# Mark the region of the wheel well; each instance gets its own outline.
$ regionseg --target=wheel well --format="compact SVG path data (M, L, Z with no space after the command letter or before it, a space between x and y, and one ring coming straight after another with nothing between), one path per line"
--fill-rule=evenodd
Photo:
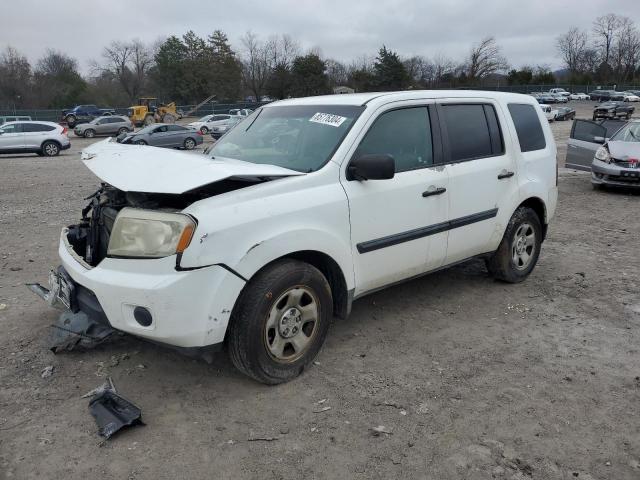
M43 150L45 144L48 143L52 143L56 144L60 149L61 147L61 143L58 141L54 139L46 139L48 140L44 140L41 145L40 150Z
M519 205L519 207L527 207L532 209L537 215L540 221L543 231L543 241L546 237L548 225L546 221L546 207L544 203L540 198L536 197L531 197L526 200Z
M329 255L316 251L299 251L287 254L274 260L261 268L261 270L272 264L273 262L287 258L295 259L312 265L322 272L330 286L332 294L334 315L340 318L344 319L348 316L351 309L352 296L348 292L344 275L339 265Z

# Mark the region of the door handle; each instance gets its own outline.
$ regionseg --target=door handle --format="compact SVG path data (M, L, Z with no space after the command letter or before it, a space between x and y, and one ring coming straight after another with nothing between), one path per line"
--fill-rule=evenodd
M438 187L436 188L430 189L422 193L422 197L427 197L442 194L446 192L446 188L442 187Z
M500 179L504 179L509 178L514 176L515 174L514 172L510 171L503 170L498 176L497 178L500 180Z

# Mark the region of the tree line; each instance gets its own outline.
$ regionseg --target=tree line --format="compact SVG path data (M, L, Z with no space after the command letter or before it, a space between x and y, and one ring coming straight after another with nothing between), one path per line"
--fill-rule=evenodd
M325 57L319 48L303 51L298 41L287 35L276 35L263 39L248 31L242 38L236 51L223 31L217 30L202 38L190 30L181 36L174 35L150 45L137 40L112 42L102 50L101 57L91 63L89 74L81 75L77 60L62 52L49 50L33 65L17 50L9 45L0 54L0 108L62 108L81 103L94 103L105 106L124 106L132 104L139 96L155 96L166 102L174 101L180 104L195 104L214 94L217 102L234 102L248 99L259 100L266 97L277 99L331 93L336 86L347 86L359 92L416 88L449 88L505 85L552 84L559 80L575 83L621 83L637 81L640 76L640 36L634 23L628 18L610 14L597 18L589 32L573 28L557 38L556 46L568 72L566 77L557 78L546 65L525 66L512 70L494 37L487 37L471 46L465 58L457 60L438 54L431 58L419 55L406 57L384 45L373 55L364 55L347 63Z
M616 84L620 85L640 81L640 33L636 25L630 18L611 13L596 18L592 24L591 29L585 30L573 27L556 39L557 50L567 70L569 81L573 83L584 84L594 83L601 84Z

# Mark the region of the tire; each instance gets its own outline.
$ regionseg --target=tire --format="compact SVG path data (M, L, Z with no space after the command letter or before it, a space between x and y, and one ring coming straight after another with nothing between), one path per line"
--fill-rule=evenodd
M73 115L68 115L65 119L69 128L74 128L76 125L76 117Z
M202 126L200 129L200 133L203 135L206 135L208 132L209 131L207 127L206 126Z
M92 129L87 129L83 132L83 136L86 138L91 138L95 137L96 132Z
M142 140L137 140L135 143L135 144L140 145L148 145L148 143L146 141Z
M117 135L120 135L128 133L130 131L126 128L123 127L118 130Z
M596 121L597 118L596 115L593 115L592 120L595 121Z
M542 239L542 226L539 218L535 211L527 207L520 207L513 213L498 249L486 260L486 265L490 275L495 279L510 283L519 283L526 279L536 265L539 256Z
M53 141L46 141L42 144L41 149L41 153L45 156L51 157L59 155L60 151L60 147L59 144Z
M319 352L326 337L333 314L331 289L324 275L316 268L306 263L291 259L275 261L251 279L240 295L232 312L228 334L228 349L232 363L244 374L262 383L273 385L288 381L300 375ZM305 313L299 309L308 309L307 320L304 319ZM297 342L301 345L298 351Z
M591 184L594 191L599 191L604 190L604 185L600 184L593 183Z
M143 121L143 125L146 126L150 125L155 123L155 119L154 119L153 115L146 115Z
M173 114L169 113L165 113L163 117L162 116L162 121L163 123L174 124L176 120L176 119Z
M196 141L195 140L191 138L188 138L184 140L183 147L187 150L192 150L194 149L196 145Z

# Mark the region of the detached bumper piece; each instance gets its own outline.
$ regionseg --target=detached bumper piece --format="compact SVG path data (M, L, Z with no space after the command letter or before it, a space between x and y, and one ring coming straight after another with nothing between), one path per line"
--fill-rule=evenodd
M89 403L89 410L99 428L98 432L100 436L108 439L123 428L138 425L144 425L141 418L141 412L140 408L116 393L113 383L109 383L95 389L96 394Z
M86 348L92 348L109 338L116 330L111 327L98 301L93 292L74 282L61 265L55 270L50 271L48 289L39 284L28 284L29 289L47 302L51 306L65 309L52 327L52 333L50 339L50 349L54 353L64 350L70 351L77 347Z

